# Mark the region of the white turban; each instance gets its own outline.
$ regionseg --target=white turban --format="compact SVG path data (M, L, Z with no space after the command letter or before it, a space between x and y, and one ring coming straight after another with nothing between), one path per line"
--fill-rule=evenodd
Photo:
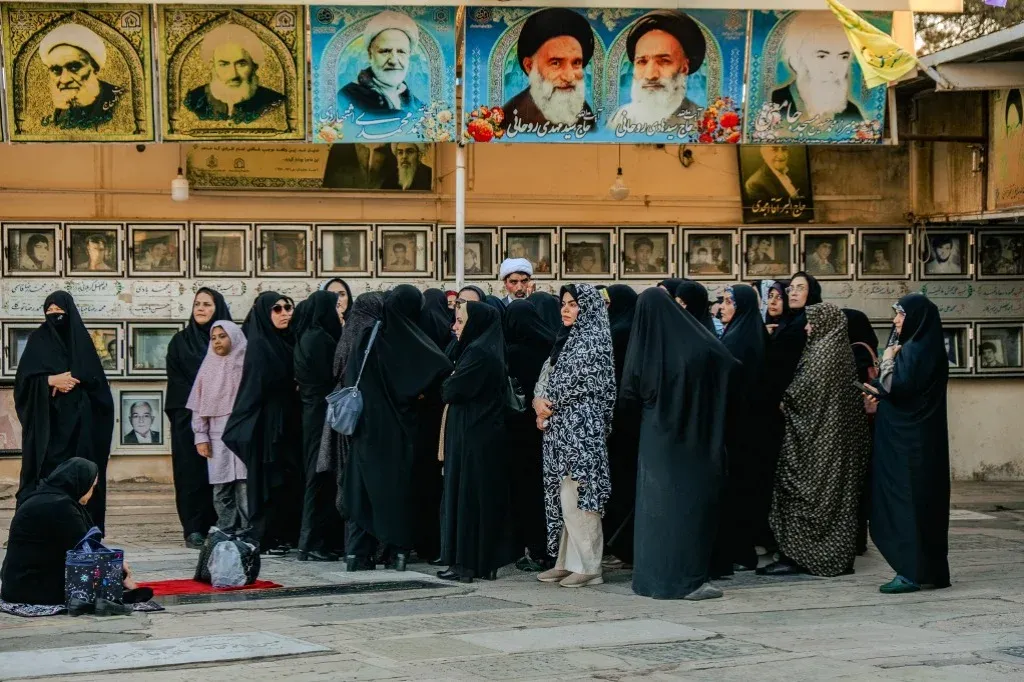
M393 29L401 31L406 34L410 42L410 52L415 51L419 37L419 28L411 17L404 13L391 10L385 10L376 15L367 23L363 36L367 50L375 38L385 30Z
M212 61L215 49L223 45L232 44L239 45L249 54L255 64L260 65L264 64L265 54L264 45L257 35L247 28L237 24L227 23L210 30L203 39L201 45L201 57L204 63Z
M408 143L404 142L402 143L391 143L391 147L392 153L397 156L397 152L399 147L415 146L421 157L426 153L426 144L422 143Z
M531 262L524 258L508 258L503 261L500 267L500 272L499 279L504 280L511 275L515 273L522 273L532 277L533 275L533 270Z
M49 57L50 52L59 45L69 45L88 53L99 70L105 66L107 54L106 47L102 39L93 30L78 24L68 23L57 27L44 36L40 43L39 54L42 62L48 67L53 65Z

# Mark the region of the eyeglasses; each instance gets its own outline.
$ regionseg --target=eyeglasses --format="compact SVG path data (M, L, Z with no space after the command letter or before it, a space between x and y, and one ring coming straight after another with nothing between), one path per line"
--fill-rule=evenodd
M272 308L273 313L290 312L293 310L293 305L285 303L287 304L275 304Z
M807 285L793 285L795 286L790 286L785 289L786 293L801 293L809 291Z

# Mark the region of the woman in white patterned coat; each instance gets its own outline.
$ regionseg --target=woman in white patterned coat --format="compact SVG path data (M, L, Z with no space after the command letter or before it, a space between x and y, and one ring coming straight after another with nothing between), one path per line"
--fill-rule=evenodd
M611 491L606 440L610 432L616 396L613 355L609 321L604 300L598 291L589 284L565 285L560 291L562 328L559 332L548 362L544 364L535 390L534 406L538 428L544 431L543 446L544 482L549 554L558 556L555 567L538 575L539 581L559 584L564 587L580 587L603 583L601 564L604 543L601 518Z

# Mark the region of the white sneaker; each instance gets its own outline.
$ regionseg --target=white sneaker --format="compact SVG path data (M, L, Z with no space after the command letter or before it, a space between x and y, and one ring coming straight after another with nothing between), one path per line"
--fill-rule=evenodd
M549 583L559 582L565 578L571 575L571 572L563 569L553 568L537 574L537 579L542 582Z
M573 573L559 582L562 587L572 588L599 585L604 583L602 574L592 575Z

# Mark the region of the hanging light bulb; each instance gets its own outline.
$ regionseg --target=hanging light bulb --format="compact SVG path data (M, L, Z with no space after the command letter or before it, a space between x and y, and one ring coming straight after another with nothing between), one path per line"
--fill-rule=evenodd
M183 174L183 170L180 166L177 170L177 176L171 181L171 199L175 201L187 201L189 197L189 183Z
M621 201L627 198L630 193L630 189L626 184L623 177L622 169L620 166L617 170L617 174L615 180L609 189L609 194L612 199Z

